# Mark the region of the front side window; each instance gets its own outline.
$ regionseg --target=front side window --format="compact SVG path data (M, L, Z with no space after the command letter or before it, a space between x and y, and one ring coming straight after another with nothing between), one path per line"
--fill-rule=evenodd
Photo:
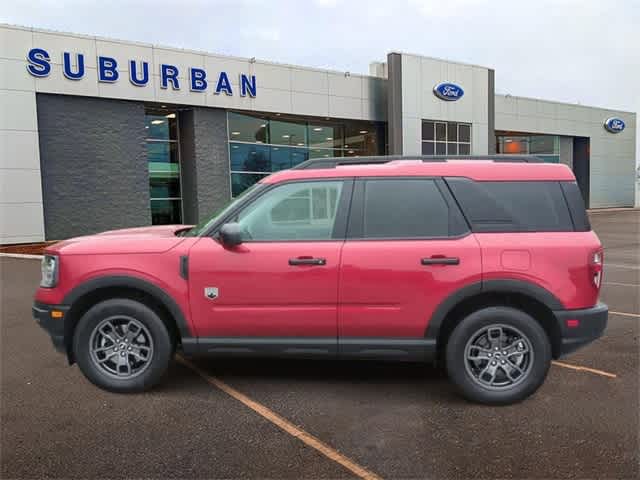
M447 237L449 233L449 208L434 180L428 179L382 179L366 181L364 187L364 205L362 234L363 238L406 238Z
M343 187L343 181L323 181L319 182L303 182L286 184L276 187L258 198L238 215L237 220L244 233L243 241L284 241L307 240L331 240L333 233L337 210Z

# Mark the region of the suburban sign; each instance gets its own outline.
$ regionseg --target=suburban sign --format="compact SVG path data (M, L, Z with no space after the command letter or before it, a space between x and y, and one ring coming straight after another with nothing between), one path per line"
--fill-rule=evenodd
M456 101L463 97L464 91L461 87L455 84L454 83L441 83L435 86L433 90L434 94L439 98L446 101Z
M183 81L187 83L191 92L204 92L210 88L214 94L224 93L230 96L234 94L233 87L227 72L221 71L211 78L203 68L189 67L185 80L181 79L178 67L165 63L158 65L160 80L160 87L164 89L181 90ZM39 48L32 48L27 55L28 64L26 69L34 77L47 77L51 72L52 67L50 55L46 50ZM85 76L85 55L80 53L63 52L62 66L64 75L68 80L79 81ZM120 80L121 74L121 67L116 59L104 56L97 56L97 73L98 81L104 83L114 83ZM149 67L149 62L144 61L128 60L128 80L137 87L146 87L149 83L151 73ZM256 97L256 75L239 74L238 84L240 96Z
M608 131L612 133L619 133L623 131L625 127L625 123L622 119L615 117L611 117L606 119L604 123L604 128Z

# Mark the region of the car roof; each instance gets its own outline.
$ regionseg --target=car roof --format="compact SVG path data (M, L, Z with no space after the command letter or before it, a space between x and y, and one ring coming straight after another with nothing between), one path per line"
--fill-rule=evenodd
M421 158L391 159L385 162L334 165L328 168L324 165L317 168L310 167L279 171L261 180L261 183L271 184L294 180L330 178L382 177L465 177L480 181L576 181L573 173L569 167L563 164L514 162L479 159L449 159L433 161L426 161Z

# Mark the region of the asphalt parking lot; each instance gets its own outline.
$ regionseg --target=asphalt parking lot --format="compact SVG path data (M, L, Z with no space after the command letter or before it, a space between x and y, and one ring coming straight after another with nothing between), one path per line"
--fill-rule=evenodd
M32 296L39 279L39 261L0 258L1 438L1 478L74 477L235 478L350 478L358 475L344 464L349 461L367 475L394 478L639 478L639 450L640 210L592 214L592 223L605 246L605 276L602 297L612 310L606 337L553 365L546 382L535 396L518 405L499 408L477 406L461 400L440 372L420 365L297 361L229 360L196 360L195 370L176 361L163 385L149 393L135 395L117 395L101 391L87 382L76 366L69 367L31 317ZM301 437L300 432L313 436L331 451L323 453ZM279 419L290 422L287 428L278 427Z

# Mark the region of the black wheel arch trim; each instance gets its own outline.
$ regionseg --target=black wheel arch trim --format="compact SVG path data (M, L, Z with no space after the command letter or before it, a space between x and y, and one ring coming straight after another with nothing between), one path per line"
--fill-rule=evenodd
M64 304L72 308L74 303L82 297L96 290L106 288L132 288L142 291L151 296L162 304L174 318L181 337L186 338L192 337L191 329L180 307L164 289L146 280L141 279L137 277L124 275L116 276L104 276L91 279L79 285L66 295L63 301Z
M453 293L438 305L430 320L425 333L425 337L429 339L437 340L442 324L449 313L458 305L462 302L470 298L479 294L490 293L514 293L526 295L534 299L548 307L551 311L562 310L565 308L558 298L553 294L544 288L531 282L513 279L492 279L473 283L461 288Z

